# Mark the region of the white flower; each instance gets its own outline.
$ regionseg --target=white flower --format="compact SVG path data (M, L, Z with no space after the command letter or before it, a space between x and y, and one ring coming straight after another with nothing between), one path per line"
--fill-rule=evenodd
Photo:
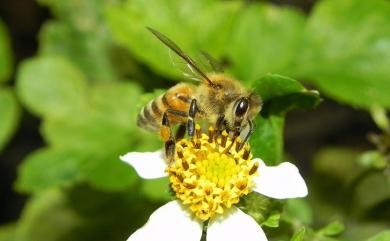
M192 145L190 141L183 140L176 145L177 152L175 163L168 166L161 151L141 153L137 152L131 152L119 158L132 166L141 177L147 179L161 178L169 175L172 187L176 194L178 200L169 202L155 211L150 217L149 221L129 237L127 241L150 241L154 240L165 241L199 241L202 235L203 221L208 220L207 241L234 241L238 240L255 241L268 241L262 229L253 218L233 205L239 201L239 197L253 191L275 199L293 198L306 196L308 192L307 187L296 166L290 163L286 162L276 166L268 166L260 159L251 159L249 144L239 150L234 150L234 144L240 144L230 140L222 140L223 145L210 141L207 135L203 134L198 140L198 145ZM229 153L223 152L229 147ZM210 152L210 146L215 149Z

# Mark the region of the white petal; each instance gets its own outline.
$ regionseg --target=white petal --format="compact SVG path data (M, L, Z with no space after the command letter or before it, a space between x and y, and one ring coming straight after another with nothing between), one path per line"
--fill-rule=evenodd
M126 241L151 241L155 240L162 241L199 241L201 237L202 233L202 223L196 219L192 219L189 212L183 209L180 204L176 201L171 201L158 209L151 215L147 223L130 236Z
M261 159L256 159L260 164L258 169L259 175L254 178L255 184L254 191L255 191L269 197L279 199L302 197L308 195L308 190L304 180L300 174L298 168L294 164L287 162L282 163L277 166L266 166Z
M254 219L237 208L232 207L228 215L222 215L218 216L215 220L210 220L210 222L207 231L207 241L235 241L239 240L252 241L267 241L265 234L260 226L256 222Z
M164 158L164 153L160 150L155 152L130 152L123 156L119 156L121 160L131 165L135 169L139 176L145 179L152 179L159 178L167 176L167 174L165 171L167 164Z

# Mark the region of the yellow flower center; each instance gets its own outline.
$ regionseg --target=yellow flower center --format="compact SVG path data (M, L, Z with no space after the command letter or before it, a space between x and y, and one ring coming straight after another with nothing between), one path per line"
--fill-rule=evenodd
M196 135L190 140L183 139L176 144L175 162L170 165L167 169L170 179L172 189L176 193L176 197L180 200L192 210L195 216L205 221L217 214L222 214L225 208L229 208L234 204L238 203L241 196L249 193L254 184L252 180L253 176L257 175L258 162L253 162L249 144L242 145L241 141L239 137L231 139L226 131L216 137L214 129L210 127L208 135L201 133L200 126L196 125Z

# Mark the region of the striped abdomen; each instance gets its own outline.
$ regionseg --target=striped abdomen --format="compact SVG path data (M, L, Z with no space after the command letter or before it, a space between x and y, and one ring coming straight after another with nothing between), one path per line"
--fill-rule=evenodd
M160 130L163 114L169 109L186 113L188 112L191 101L194 97L194 86L186 83L181 83L176 85L171 88L164 94L150 101L147 105L143 107L138 115L137 121L137 125L145 129L155 131ZM174 115L169 113L168 116L171 126L180 123L186 123L187 119L185 116Z

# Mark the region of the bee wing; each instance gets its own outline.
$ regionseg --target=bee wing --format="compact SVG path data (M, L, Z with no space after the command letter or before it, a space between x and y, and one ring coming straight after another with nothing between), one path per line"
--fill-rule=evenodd
M208 82L210 86L215 86L213 82L210 80L202 69L198 67L197 63L189 56L177 45L171 40L167 37L158 31L148 27L146 28L153 34L168 47L181 58L182 58L187 65L187 67L189 67L191 72L194 72L202 77L201 80L207 81Z
M224 72L223 68L219 62L212 56L207 52L203 51L201 51L201 55L203 58L207 63L209 67L210 68L211 68L213 72L219 73L223 73Z
M201 51L200 54L196 60L193 60L201 70L206 72L204 73L223 73L223 69L217 60L214 58L209 54L207 52ZM175 67L180 70L183 75L187 78L196 81L202 81L203 77L189 64L186 62L179 56L171 51L169 53L172 62Z
M184 61L181 57L174 53L171 53L174 51L170 50L169 53L172 64L188 79L193 80L198 82L202 81L203 78L202 75L198 74L198 73L191 65Z

